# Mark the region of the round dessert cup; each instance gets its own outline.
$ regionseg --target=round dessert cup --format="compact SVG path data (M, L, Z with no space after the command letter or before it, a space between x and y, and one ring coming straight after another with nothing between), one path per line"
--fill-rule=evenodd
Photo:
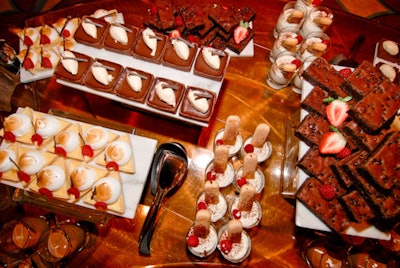
M201 258L205 258L209 256L214 252L217 247L218 243L218 237L217 232L212 223L210 226L208 237L204 238L197 238L199 239L199 243L196 247L192 247L188 246L187 247L190 253L197 257ZM189 229L188 234L187 232L186 239L187 239L192 235L194 235L193 228L193 224Z
M300 31L296 28L289 26L290 27L283 28L280 33L278 37L276 38L269 56L270 61L273 63L279 53L286 51L294 53L297 53L301 45L301 41L300 43L299 41L297 45L291 45L285 44L285 42L289 43L289 39L290 40L294 41L294 39L297 39L297 41L302 40L302 37Z
M276 39L285 27L291 27L296 31L300 29L303 22L308 12L306 6L302 5L297 5L296 1L290 1L284 6L278 18L277 23L273 31L273 35ZM299 20L290 21L290 18L288 22L288 19L294 10L298 10L303 12L303 18Z
M271 142L267 141L262 145L264 146L260 147L254 147L254 149L253 153L256 154L257 158L257 161L259 164L269 159L273 151ZM240 152L241 152L241 156L244 157L246 153L245 148L247 144L250 144L252 139L253 135L250 135L244 140L243 145Z
M235 171L233 166L229 161L227 167L224 173L215 173L213 170L214 162L212 159L209 164L207 166L205 170L205 176L206 180L209 175L209 173L216 176L215 179L217 182L219 186L219 188L224 188L232 184L233 181L235 176Z
M234 145L227 145L229 149L229 157L232 157L236 155L239 151L242 145L243 141L241 134L238 134L237 138L236 136L236 141ZM217 131L214 141L214 148L218 145L217 143L222 140L224 132L224 128L221 129Z
M296 3L295 8L298 9L302 8L306 9L305 17L307 17L313 8L317 7L319 5L313 4L315 3L314 1L306 0L297 0Z
M251 184L256 188L256 193L258 194L262 192L264 188L265 184L265 177L263 172L258 168L256 170L254 179L248 179L247 178L246 183ZM241 186L239 182L237 181L242 179L243 167L241 167L236 171L235 178L232 184L234 189L237 193L240 193Z
M329 28L331 24L328 24L318 23L319 18L324 18L329 20L333 21L334 17L333 13L332 12L329 8L322 6L317 6L313 8L312 8L304 22L301 28L301 33L305 36L313 32L326 32L328 28Z
M240 220L244 229L250 229L257 226L260 222L262 218L262 208L260 203L256 200L253 203L252 210L249 212L242 211L238 211L238 208L239 196L238 196L229 201L229 205L228 214L231 220L232 219Z
M302 62L309 61L309 62L323 55L330 49L331 43L330 37L326 34L321 32L313 32L305 36L305 37L298 52L298 57ZM322 43L326 45L325 49L321 49L318 43Z
M288 51L283 51L276 56L276 58L271 67L266 81L269 86L274 89L279 90L288 86L293 78L296 74L300 66L294 64L295 60L297 60L296 53ZM290 71L286 68L290 66Z
M204 192L199 195L199 196L196 203L197 205L197 210L199 210L199 204L204 204L207 206L207 210L211 213L211 221L215 223L216 222L217 222L225 216L228 206L227 202L223 194L219 192L219 202L216 204L209 204L205 202L205 194Z
M250 255L252 246L251 238L245 230L242 230L241 239L240 243L232 243L232 249L228 252L230 253L226 253L221 249L220 242L223 240L228 239L228 235L227 224L225 224L219 229L218 234L218 248L225 259L233 263L238 263L242 262Z
M299 94L303 93L302 92L303 82L303 78L302 74L304 71L309 65L316 57L315 56L311 56L309 57L308 57L304 60L303 61L301 66L299 70L296 74L294 78L291 83L292 90L296 93Z

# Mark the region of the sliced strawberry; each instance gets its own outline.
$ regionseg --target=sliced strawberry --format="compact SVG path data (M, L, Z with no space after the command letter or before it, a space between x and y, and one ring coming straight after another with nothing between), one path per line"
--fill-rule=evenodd
M25 183L29 183L30 179L31 179L29 175L24 172L20 170L17 172L17 176L19 180L25 182Z
M189 35L188 37L188 41L192 42L193 43L197 42L196 41L196 37L193 35Z
M254 147L253 145L249 143L250 144L246 144L244 148L244 151L247 153L253 153L254 151Z
M228 254L232 249L232 242L228 239L224 239L220 241L220 249L224 254Z
M36 143L39 146L41 146L43 142L43 138L42 136L38 134L33 134L35 135L32 135L31 139L32 143Z
M16 140L16 136L13 133L9 131L5 131L4 134L3 138L8 141L12 142L13 144Z
M67 29L64 29L62 33L64 38L69 38L71 36L71 32Z
M39 191L39 193L45 196L50 199L53 198L53 194L52 193L49 189L45 188L40 188Z
M345 147L344 149L335 155L336 158L341 159L342 159L350 155L351 154L351 150L349 148Z
M199 244L199 239L198 237L194 235L190 235L187 239L187 245L190 247L197 247Z
M95 208L99 210L107 210L107 204L103 202L96 202L94 205Z
M43 35L42 33L41 37L40 42L42 45L48 44L52 43L51 42L50 38L46 35Z
M109 170L113 170L117 171L119 170L119 166L116 162L110 161L112 162L108 162L106 165L106 168Z
M330 185L325 184L321 186L319 190L320 193L323 198L329 201L334 199L335 197L335 188Z
M237 209L233 209L232 211L232 215L234 219L240 219L241 217L241 211Z
M344 78L345 78L349 77L352 73L352 72L351 68L344 68L340 70L339 69L339 74Z
M173 30L169 33L169 37L172 38L176 38L181 36L181 34L179 30Z
M56 146L55 149L55 154L60 155L58 156L66 157L67 155L66 151L64 149L60 147Z
M94 156L94 152L91 146L89 145L83 145L82 148L82 154L83 156L87 156L91 158Z
M234 40L236 44L238 44L244 40L245 40L249 33L248 26L249 28L249 24L250 23L241 21L239 26L236 27L234 31Z
M197 204L197 210L207 209L207 204L205 202L201 201Z
M334 131L336 132L329 132L323 135L319 148L320 153L323 154L336 154L343 150L345 147L347 142L343 135L338 132Z
M294 59L291 63L296 65L296 69L300 68L300 67L302 63L299 59Z
M31 69L35 68L34 67L34 64L31 58L25 58L25 60L23 62L23 67L28 70Z
M67 192L69 195L74 195L75 199L78 199L80 197L80 193L78 189L74 187L70 188L67 190Z
M47 57L43 57L41 63L42 67L47 68L53 68L53 66L51 60Z
M347 101L351 99L351 97L345 97L347 98L343 98L335 99L332 101L330 103L326 108L326 115L330 124L335 127L337 127L341 125L348 117L349 116L347 112L350 108L348 104L347 105ZM329 98L324 100L324 102L328 102L333 99Z

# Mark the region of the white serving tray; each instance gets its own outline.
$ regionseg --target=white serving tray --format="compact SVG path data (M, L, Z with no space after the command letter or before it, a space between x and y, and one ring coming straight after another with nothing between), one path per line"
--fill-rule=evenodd
M298 200L296 200L296 208L295 221L296 225L300 227L323 231L332 231L323 222ZM363 226L359 226L355 227L351 226L346 230L346 234L351 235L370 238L377 239L386 240L390 240L390 234L381 231L372 225L367 225ZM313 86L303 78L301 102L305 99L305 98L311 91L313 88ZM299 160L308 150L310 147L300 140L299 147ZM297 190L302 184L308 176L304 171L299 168L299 177ZM301 108L300 115L300 120L303 120L308 113L308 112ZM333 66L338 70L345 67L337 66Z

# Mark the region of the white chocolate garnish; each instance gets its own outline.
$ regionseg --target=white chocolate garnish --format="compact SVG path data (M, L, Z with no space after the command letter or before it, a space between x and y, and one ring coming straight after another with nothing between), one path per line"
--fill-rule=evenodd
M112 38L113 38L115 42L120 43L124 45L126 45L128 42L128 38L127 31L122 27L117 26L115 25L111 25L110 30L110 34Z
M166 82L160 82L156 84L155 88L157 96L161 99L160 100L174 107L176 106L176 97L173 89L171 87L170 88Z
M382 64L379 68L379 69L385 77L387 77L392 83L396 77L396 73L395 68L387 64Z
M393 41L389 40L384 40L382 44L384 50L389 54L393 56L397 55L399 52L399 48L398 44Z
M195 109L196 110L202 113L206 113L209 109L209 103L206 97L199 97L195 94L201 94L201 91L191 90L188 92L188 97L189 101L191 104Z
M140 92L142 88L142 80L140 76L135 74L128 74L126 78L127 80L128 85L136 92Z
M205 61L210 67L216 70L218 70L220 67L220 59L219 55L213 53L213 48L206 47L202 49L202 54Z
M189 57L190 52L189 47L185 42L177 39L173 39L171 42L176 53L179 57L180 58L184 60L187 60Z
M61 62L63 66L67 71L73 75L76 75L78 72L78 61L73 58L76 58L74 54L73 53L69 51L65 51L64 53L64 57L66 58L62 58Z
M157 49L157 39L155 34L153 30L149 28L145 28L147 29L143 30L142 35L144 42L148 47L151 51L151 56L155 56Z
M114 78L113 76L108 73L107 69L102 66L94 65L91 68L91 70L95 79L100 83L104 85L108 85Z

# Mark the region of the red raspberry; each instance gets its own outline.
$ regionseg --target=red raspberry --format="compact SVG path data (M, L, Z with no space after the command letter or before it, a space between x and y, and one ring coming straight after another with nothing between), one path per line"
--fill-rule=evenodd
M254 146L251 144L247 144L246 146L245 144L244 151L247 153L253 153L254 151Z
M197 208L198 210L207 209L207 204L205 202L201 201L197 204Z
M199 244L199 239L198 237L194 235L190 235L187 239L187 245L190 247L197 247Z
M293 62L291 63L296 65L296 69L298 69L301 65L302 64L300 60L299 59L295 59L292 61Z
M224 143L222 139L218 139L217 141L216 139L216 145L223 145Z
M224 239L220 241L220 249L224 254L228 254L231 251L232 247L232 243L231 241L227 239Z
M237 183L239 187L241 187L247 183L247 182L246 178L242 177L241 177L237 179Z
M17 172L17 176L20 181L24 181L25 183L29 183L30 179L31 179L29 175L26 173L20 170Z
M13 144L16 140L16 136L13 133L9 131L5 131L4 134L3 138L8 141L12 142Z
M49 189L45 188L40 188L39 191L40 194L45 196L50 199L53 198L53 194L52 193Z
M63 148L56 146L55 149L55 154L57 154L57 155L62 157L66 157L67 153L66 152Z
M329 201L335 198L335 188L330 185L324 184L324 186L323 184L319 190L320 193L323 198Z
M233 209L232 212L233 218L236 219L240 219L241 217L241 211L237 209Z
M155 5L153 5L150 10L150 11L152 15L156 15L157 13L157 6Z
M117 163L113 161L109 162L106 164L106 169L111 170L118 171L119 169L119 167L118 163Z
M340 152L335 155L336 158L341 159L342 159L350 155L351 154L351 150L349 148L345 147L346 148L343 148Z
M210 171L208 172L207 173L207 180L211 181L216 180L216 174L214 172Z
M74 195L75 199L78 199L80 197L80 193L78 189L74 187L70 188L67 190L67 192L69 195Z
M38 146L42 145L43 141L43 137L42 136L38 134L34 134L33 136L32 134L31 140L32 142L37 144Z
M89 145L83 145L82 148L82 154L83 156L87 156L91 158L92 157L94 156L94 152L91 146Z
M344 68L340 70L339 69L339 74L344 78L345 78L349 77L352 73L352 70L349 68Z
M303 36L301 35L297 35L296 38L298 40L298 44L302 43L303 39Z
M107 204L104 202L96 202L94 205L95 208L99 210L107 210Z

